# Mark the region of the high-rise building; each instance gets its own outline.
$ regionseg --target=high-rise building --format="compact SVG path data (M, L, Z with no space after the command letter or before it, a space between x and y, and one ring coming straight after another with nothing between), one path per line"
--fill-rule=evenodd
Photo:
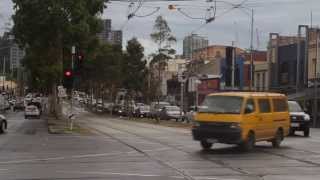
M101 42L103 42L111 44L122 44L122 31L120 30L112 30L112 23L111 19L104 19L103 22L103 28L101 32L97 34L97 35Z
M21 64L21 60L23 59L25 55L25 51L18 46L14 41L14 37L9 33L4 33L3 37L0 40L0 48L1 68L2 72L3 70L7 73L10 73L19 68L20 68ZM4 67L5 65L5 69Z
M183 41L183 54L184 58L189 59L189 60L192 59L192 54L194 50L201 49L207 47L209 43L208 39L205 37L200 36L196 34L192 34L192 35L185 37Z
M116 44L121 45L122 43L122 32L121 30L117 30L115 31L111 31L109 34L108 42L110 42L112 44Z
M104 19L103 21L102 19L103 28L102 26L102 31L97 35L99 39L103 42L107 42L108 40L109 32L111 32L111 23L112 23L111 19Z

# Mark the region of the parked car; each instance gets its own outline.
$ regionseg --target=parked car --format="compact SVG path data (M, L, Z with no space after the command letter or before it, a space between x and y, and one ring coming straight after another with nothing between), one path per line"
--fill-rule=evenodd
M106 112L111 112L114 105L112 102L105 102L104 104L104 108Z
M34 102L32 102L28 104L25 108L25 119L32 118L32 117L40 119L41 112L40 108L41 110L41 106L39 109L39 104Z
M143 106L139 106L135 111L135 116L138 117L149 117L150 111L150 106L148 105L141 105Z
M152 102L150 108L150 117L153 118L158 118L163 107L168 106L170 106L170 103L166 102Z
M14 106L16 102L16 99L12 98L8 100L9 104L12 106Z
M6 133L5 132L7 128L7 121L5 116L1 114L0 115L0 134Z
M0 107L2 108L0 108L2 111L6 111L11 109L11 105L10 105L9 101L5 100L1 102L0 103Z
M188 110L185 115L185 120L188 122L192 122L196 113L196 107L195 106L191 106Z
M25 109L24 102L22 101L18 101L14 104L13 109L13 111L18 111L19 110L23 111Z
M114 105L112 108L112 114L115 115L123 115L124 111L123 113L123 110L120 105Z
M180 118L182 120L183 118L183 114L181 114L180 109L180 108L176 106L164 106L161 110L159 115L161 120L166 120L175 119L177 122Z
M102 102L98 102L96 105L96 111L99 112L104 112L104 104L103 106Z
M305 137L309 137L310 135L310 116L302 110L301 106L295 101L288 101L290 117L291 121L290 132L291 136L295 134L295 131L303 131Z

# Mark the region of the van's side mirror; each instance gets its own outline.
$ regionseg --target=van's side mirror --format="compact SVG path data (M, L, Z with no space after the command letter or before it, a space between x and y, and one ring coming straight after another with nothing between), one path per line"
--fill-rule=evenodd
M198 112L198 107L197 106L194 108L195 112Z

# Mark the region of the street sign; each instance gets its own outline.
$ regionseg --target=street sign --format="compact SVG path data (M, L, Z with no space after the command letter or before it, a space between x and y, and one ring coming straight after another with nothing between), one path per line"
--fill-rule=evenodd
M58 97L63 98L63 97L67 97L66 89L62 86L58 86Z

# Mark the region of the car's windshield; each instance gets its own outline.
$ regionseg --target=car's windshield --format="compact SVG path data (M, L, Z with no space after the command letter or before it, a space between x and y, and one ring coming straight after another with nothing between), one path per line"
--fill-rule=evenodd
M301 107L297 102L289 101L288 103L289 107L289 111L292 112L303 112L302 108Z
M199 106L199 112L202 113L219 113L236 114L240 114L242 105L243 99L242 97L234 96L207 96L201 106Z

